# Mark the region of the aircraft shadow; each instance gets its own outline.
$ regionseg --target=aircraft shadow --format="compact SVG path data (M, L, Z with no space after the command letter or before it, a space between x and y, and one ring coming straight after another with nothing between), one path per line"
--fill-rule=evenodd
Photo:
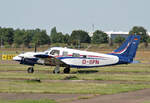
M85 74L95 73L99 71L97 70L79 70L76 72L73 73Z

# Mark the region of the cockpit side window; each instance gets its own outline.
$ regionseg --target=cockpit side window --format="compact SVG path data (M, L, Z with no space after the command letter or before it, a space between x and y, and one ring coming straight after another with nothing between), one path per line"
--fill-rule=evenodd
M49 53L52 55L57 56L60 54L60 51L58 50L53 50Z
M45 52L45 54L48 54L48 52Z
M72 57L80 57L80 54L76 53L74 53L73 52Z
M87 58L87 55L83 55L83 58Z

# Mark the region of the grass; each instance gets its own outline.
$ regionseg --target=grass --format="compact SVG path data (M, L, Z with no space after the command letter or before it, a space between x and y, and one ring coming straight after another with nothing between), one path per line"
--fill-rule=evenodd
M144 101L146 102L142 102L145 103L150 103L150 101Z
M150 88L150 85L146 84L114 84L96 83L88 83L70 82L55 82L51 83L47 82L40 82L42 83L35 82L17 81L0 81L1 86L0 88L0 92L17 93L58 93L65 94L63 93L70 94L75 94L73 93L80 94L114 94L124 92L133 91L148 88Z
M74 68L71 68L71 73L76 73L83 74L92 73L92 71L96 73L96 72L101 73L109 73L113 72L118 73L150 73L150 64L129 64L127 65L110 66L104 67L94 68L80 69L78 70ZM22 70L26 71L28 67L29 66L18 64L0 64L0 72L1 70L5 71L12 70L10 71L17 70ZM54 68L54 67L39 65L35 65L35 70L40 71L40 70L49 72L53 73L52 72ZM63 72L63 68L61 68L61 73Z
M46 73L48 74L43 73L39 73L29 74L25 72L19 72L21 73L15 72L0 72L0 79L27 79L31 80L31 79L48 80L96 80L113 81L138 81L149 82L150 80L150 75L148 74L138 74L134 73L120 74L115 73L111 74L109 73L101 74L97 73L89 74L52 74Z
M36 72L33 74L29 74L26 72L27 68L28 67L23 65L17 64L0 64L0 92L4 92L27 93L27 92L32 93L63 93L94 94L114 94L124 92L133 91L142 89L146 88L150 88L150 83L149 85L150 79L150 63L149 65L150 57L150 52L148 51L138 51L136 59L142 62L140 63L142 64L134 64L124 65L112 66L96 68L86 69L71 69L71 74L52 74L53 68L54 67L36 65L35 68ZM75 80L79 80L104 81L111 81L114 83L87 82L79 82ZM48 81L50 80L60 80L58 81ZM61 68L61 73L63 72L63 68ZM125 81L127 83L122 83ZM71 80L72 81L67 81L67 80ZM118 82L113 82L113 81L117 81ZM87 97L82 97L85 98L89 98ZM134 83L131 82L134 81Z
M0 100L0 103L57 103L57 102L53 100L43 99L41 100Z
M100 72L108 72L123 73L148 73L149 72L150 74L150 70L149 67L150 69L150 64L145 64L147 65L143 64L130 64L126 65L122 65L107 67L102 67L100 70Z
M86 69L79 69L79 70L71 68L71 74L62 74L63 70L63 68L61 68L61 74L52 74L54 67L35 65L35 73L33 74L28 74L26 71L28 67L28 66L17 64L12 64L8 62L10 61L2 62L0 60L0 92L9 93L40 93L73 94L93 94L89 96L81 96L77 98L78 100L83 99L87 99L95 97L93 95L103 95L114 94L139 90L147 88L150 88L150 55L150 51L146 50L147 51L141 50L137 52L137 55L135 59L141 62L142 63L137 64L121 65L96 68ZM43 99L41 100L0 100L0 103L57 103L57 102L53 100ZM106 45L96 45L94 49L92 48L91 47L91 51L96 51L104 53L108 53L112 51L112 48L108 50L104 50L98 51L100 47L105 49ZM16 50L10 51L12 50L5 50L5 49L0 51L0 58L1 60L1 55L2 53L11 54L15 54ZM18 49L17 50L20 54L22 50ZM149 101L145 101L144 103L150 103ZM26 51L30 51L32 50L28 50ZM79 80L83 80L83 82L81 81Z

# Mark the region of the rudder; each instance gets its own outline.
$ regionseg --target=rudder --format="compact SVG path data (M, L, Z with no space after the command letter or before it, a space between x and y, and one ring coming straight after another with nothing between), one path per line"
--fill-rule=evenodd
M135 57L136 53L140 40L140 36L138 35L129 35L125 42L117 49L115 50L111 53L109 54L115 55L119 57L123 57L129 60L128 61L128 62L132 62L134 57Z

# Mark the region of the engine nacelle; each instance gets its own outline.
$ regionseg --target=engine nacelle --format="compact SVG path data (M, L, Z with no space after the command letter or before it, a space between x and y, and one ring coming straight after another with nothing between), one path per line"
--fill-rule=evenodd
M22 61L21 59L20 64L29 65L34 66L34 64L37 64L37 60L39 59L36 58L32 59L34 58L31 59L27 58L29 59L22 58Z

